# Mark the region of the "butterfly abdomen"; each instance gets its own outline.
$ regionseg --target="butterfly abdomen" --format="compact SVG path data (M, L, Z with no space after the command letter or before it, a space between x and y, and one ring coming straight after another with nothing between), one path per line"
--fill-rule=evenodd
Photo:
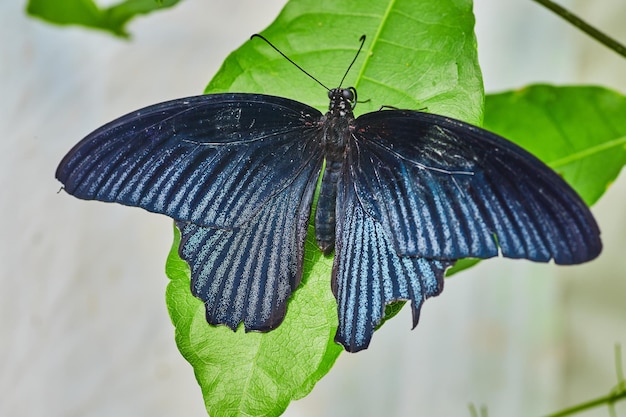
M321 251L326 255L330 254L334 249L335 235L337 184L342 166L342 160L331 160L327 158L325 169L323 174L315 215L315 231L317 244Z

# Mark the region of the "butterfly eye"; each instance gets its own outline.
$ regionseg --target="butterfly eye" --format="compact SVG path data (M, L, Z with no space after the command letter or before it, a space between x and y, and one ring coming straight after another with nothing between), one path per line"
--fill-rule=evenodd
M343 98L348 99L346 100L353 101L354 99L354 95L351 89L344 89L343 88L342 93Z
M333 89L329 90L328 91L328 98L331 99L333 98L333 95L335 90Z

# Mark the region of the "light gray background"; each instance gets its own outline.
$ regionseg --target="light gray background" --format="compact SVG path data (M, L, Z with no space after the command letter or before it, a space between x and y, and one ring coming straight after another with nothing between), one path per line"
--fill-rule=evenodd
M202 398L190 367L178 353L164 302L166 279L162 269L171 241L171 220L121 206L81 202L62 193L54 176L55 165L72 145L96 127L131 110L168 99L200 93L227 54L270 23L282 7L283 1L227 1L187 0L174 9L136 20L130 27L134 42L124 42L102 33L76 28L58 28L25 17L23 1L3 1L0 5L0 231L0 416L205 416ZM626 178L623 174L593 210L602 228L605 250L599 259L583 266L558 268L521 261L492 260L447 281L443 295L426 303L419 328L411 332L408 309L377 333L369 350L355 355L345 354L307 398L290 404L285 416L468 416L467 403L487 404L491 416L536 416L603 394L614 384L613 346L618 341L626 346L626 220ZM626 61L588 38L529 0L476 0L477 32L487 91L515 88L533 82L602 84L626 93ZM626 5L623 0L580 1L563 2L618 38L626 42ZM605 408L584 416L606 416Z

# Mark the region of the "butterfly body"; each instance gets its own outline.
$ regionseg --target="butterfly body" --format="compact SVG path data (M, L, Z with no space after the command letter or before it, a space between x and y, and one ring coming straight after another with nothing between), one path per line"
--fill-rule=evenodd
M323 173L315 215L315 230L318 247L326 256L333 251L335 243L335 236L337 185L345 160L345 152L353 131L355 118L352 111L355 99L353 89L336 88L329 91L329 110L318 122L322 130L322 146L324 150L325 168Z
M115 202L171 216L181 231L180 255L191 267L191 292L205 303L207 322L237 328L242 322L246 330L268 331L277 327L285 317L288 299L300 283L303 271L304 244L319 176L323 172L315 215L316 240L325 255L335 250L331 286L337 300L339 323L335 339L351 352L366 349L388 303L410 299L415 327L424 299L441 293L445 270L459 258L503 256L568 264L584 262L596 257L601 249L598 227L584 202L560 177L531 154L495 134L447 117L410 110L384 110L353 117L354 89L331 89L329 111L324 115L308 105L284 98L257 94L232 93L197 96L153 105L122 117L94 131L74 147L61 162L55 174L67 192L79 198Z

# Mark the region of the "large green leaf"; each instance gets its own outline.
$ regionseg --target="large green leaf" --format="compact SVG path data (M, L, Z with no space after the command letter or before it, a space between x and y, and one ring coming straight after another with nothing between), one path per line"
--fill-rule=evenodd
M384 105L408 108L423 108L475 123L480 122L483 103L482 80L477 62L471 2L467 0L397 1L291 1L277 19L263 34L300 65L330 87L337 86L358 48L360 35L367 34L365 47L343 86L355 85L359 93L358 112L374 111ZM166 267L171 280L167 294L167 301L176 331L176 340L183 355L191 363L203 392L207 409L212 416L251 415L280 415L291 400L304 396L329 369L341 350L333 341L337 323L337 308L330 289L331 259L323 257L310 239L307 243L303 281L290 300L285 321L277 329L267 333L244 333L241 328L235 333L225 327L212 327L205 322L203 304L190 294L188 267L177 256L176 241ZM229 56L207 88L207 92L234 91L273 94L295 99L325 110L329 104L325 90L258 39L253 39Z
M310 392L316 382L326 374L341 351L341 347L332 342L337 323L335 303L327 281L332 267L331 260L323 258L311 238L307 239L307 259L302 286L293 294L289 307L289 313L279 328L267 333L245 333L242 327L235 333L225 326L211 327L206 322L204 304L190 294L190 271L188 265L178 257L177 251L180 235L175 227L175 241L167 261L166 271L171 280L166 295L171 318L176 327L176 340L179 350L192 365L203 394L206 407L211 416L235 416L239 415L260 416L281 414L291 400L303 397ZM315 265L316 274L311 271L311 265Z
M520 90L489 95L486 101L484 127L503 136L525 148L557 171L582 197L590 206L598 199L615 179L626 162L626 96L605 88L589 86L572 86L562 87L546 85L533 85Z
M179 0L127 0L109 7L101 8L92 0L29 0L26 12L32 16L40 18L51 23L62 25L78 25L108 31L120 37L129 37L125 27L128 22L136 16L171 7L179 2Z
M476 124L482 121L483 97L482 80L476 54L476 43L473 31L474 20L471 10L471 0L415 1L408 0L390 1L371 0L358 2L350 1L325 0L321 1L291 1L273 24L262 33L287 55L330 88L337 87L358 48L360 35L366 34L367 38L363 52L342 85L357 87L360 102L355 109L357 114L378 110L383 105L411 109L426 109L431 113L443 114ZM324 112L328 106L328 100L324 90L259 39L254 39L230 55L207 87L206 93L229 91L264 93L291 98L309 104Z

